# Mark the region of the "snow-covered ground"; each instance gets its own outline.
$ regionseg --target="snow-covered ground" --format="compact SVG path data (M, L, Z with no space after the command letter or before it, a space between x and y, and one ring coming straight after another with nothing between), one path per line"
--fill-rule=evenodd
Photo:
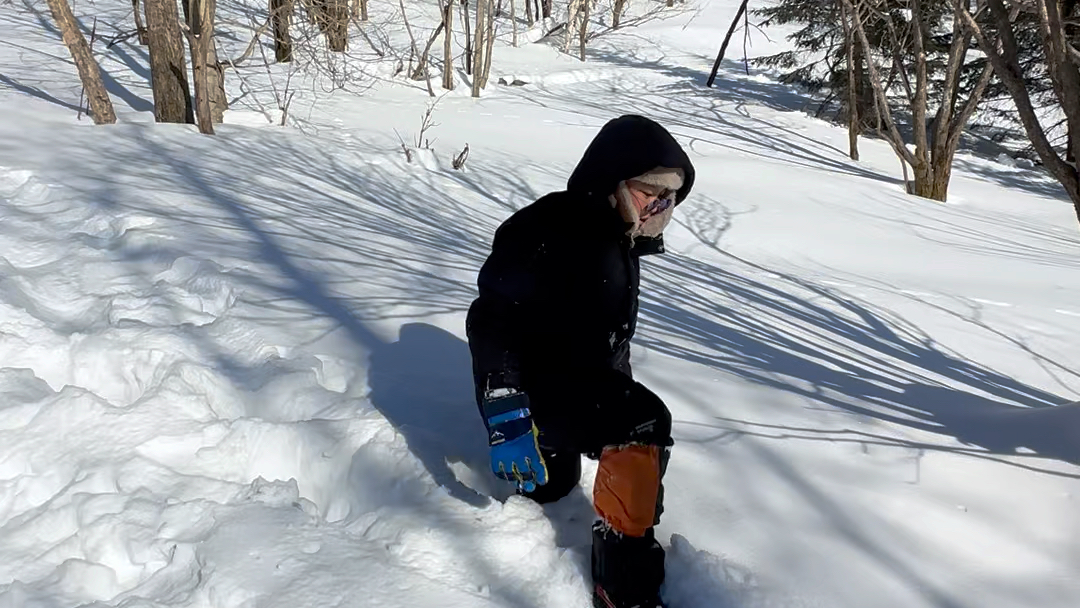
M643 113L663 122L691 152L699 182L668 233L669 254L645 262L641 325L633 356L638 376L667 400L674 414L676 439L660 536L669 550L667 598L673 608L783 607L1074 608L1080 601L1080 432L1080 345L1080 241L1075 213L1051 180L1036 171L960 154L947 205L903 195L893 154L882 142L862 141L863 161L847 160L845 131L807 116L799 93L729 60L713 90L700 87L737 0L701 0L663 20L598 38L585 64L543 42L496 48L491 87L476 101L462 83L435 106L434 151L407 163L398 138L413 140L429 100L423 85L393 77L393 58L370 66L361 89L330 94L316 86L297 87L288 128L273 126L275 97L264 70L245 67L245 86L230 76L234 105L216 137L152 121L146 51L129 40L98 52L121 122L105 128L75 119L79 81L41 0L1 3L0 78L0 606L557 608L586 607L590 461L581 491L545 509L518 498L488 475L483 428L475 412L463 322L493 230L512 210L561 187L599 125L623 112ZM99 32L131 20L127 1L74 2L79 16L99 15ZM427 38L436 3L408 4L420 38ZM754 34L754 55L783 47L783 32L769 31L771 41ZM371 0L374 20L393 21L398 3ZM471 151L465 172L452 170L449 159L467 143ZM223 3L223 16L237 19L245 5ZM494 85L500 77L527 81L520 88ZM224 37L237 56L247 39Z

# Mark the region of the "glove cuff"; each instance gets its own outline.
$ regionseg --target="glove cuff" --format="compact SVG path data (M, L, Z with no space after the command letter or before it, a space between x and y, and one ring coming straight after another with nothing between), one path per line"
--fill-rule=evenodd
M489 437L489 445L494 446L516 438L532 431L533 427L529 400L526 394L515 389L495 389L484 394L481 409Z

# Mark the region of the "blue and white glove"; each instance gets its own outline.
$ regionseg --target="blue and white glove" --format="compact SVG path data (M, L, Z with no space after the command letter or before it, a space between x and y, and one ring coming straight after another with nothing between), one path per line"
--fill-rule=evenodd
M492 471L498 477L516 483L520 491L531 492L548 481L546 464L539 450L537 429L532 419L527 395L514 389L496 389L485 393L482 410L488 432Z

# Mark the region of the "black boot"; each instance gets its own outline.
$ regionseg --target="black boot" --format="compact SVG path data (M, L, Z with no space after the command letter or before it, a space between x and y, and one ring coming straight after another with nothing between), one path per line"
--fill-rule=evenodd
M594 589L593 603L595 608L663 608L658 592L665 576L663 547L655 540L653 529L649 529L644 537L629 537L616 532L602 521L593 525L592 570Z

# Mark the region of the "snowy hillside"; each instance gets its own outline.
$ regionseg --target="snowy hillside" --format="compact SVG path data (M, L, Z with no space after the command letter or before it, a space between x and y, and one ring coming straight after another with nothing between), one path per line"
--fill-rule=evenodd
M669 253L643 262L642 321L633 353L636 375L671 405L676 439L660 536L668 551L670 608L829 607L874 608L1076 608L1080 596L1080 404L1080 237L1073 209L1049 177L961 152L947 205L905 196L890 148L864 140L862 162L846 159L846 131L808 116L800 94L730 60L712 90L700 86L738 1L702 0L659 21L598 38L585 64L543 42L496 48L492 78L522 79L526 86L491 86L477 101L462 83L435 106L434 151L407 163L399 139L413 140L430 100L423 85L393 76L393 59L371 63L360 91L298 87L288 127L278 127L270 78L253 67L228 83L235 102L217 136L201 136L192 125L154 125L146 51L131 40L97 50L120 122L101 128L77 118L78 77L41 0L0 3L0 402L0 607L586 608L592 461L579 492L546 509L514 496L488 474L485 438L473 401L464 319L494 228L514 210L563 185L598 126L623 112L645 113L669 127L693 158L699 181L667 234ZM130 2L74 2L77 14L128 26ZM754 55L783 46L783 32L769 31L771 42L755 33ZM374 18L392 22L398 3L371 0ZM435 3L418 3L412 20L429 30ZM469 144L467 170L453 171L449 159ZM223 17L239 20L245 5L223 4ZM226 41L238 55L247 40Z

